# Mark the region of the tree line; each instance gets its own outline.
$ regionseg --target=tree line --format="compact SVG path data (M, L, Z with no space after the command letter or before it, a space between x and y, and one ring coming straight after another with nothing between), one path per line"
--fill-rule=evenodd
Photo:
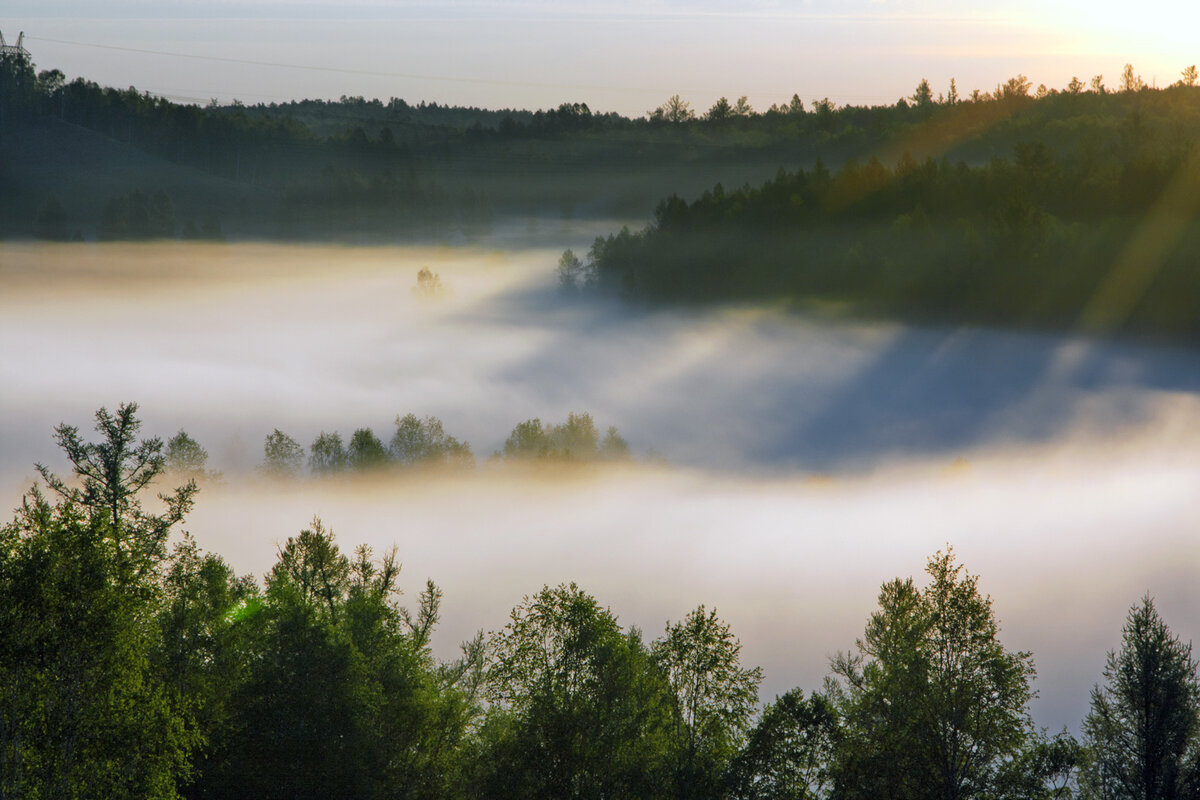
M852 158L833 171L818 160L813 167L783 170L760 186L728 190L719 183L690 202L674 194L661 201L646 229L596 238L584 260L568 250L558 264L564 287L605 287L636 299L658 301L786 300L848 303L861 312L928 320L1120 331L1195 341L1200 333L1194 300L1200 293L1196 258L1200 233L1200 87L1180 86L1156 92L1130 90L1119 96L1062 93L1037 102L1013 89L988 105L971 104L964 110L944 109L944 126L928 130L935 138L988 123L1010 128L1011 150L976 163L930 155L918 161L906 149L889 162L886 157ZM1097 110L1124 102L1124 113L1091 137L1060 136L1054 130L1095 128ZM1018 126L1003 109L1041 107ZM1129 282L1118 297L1111 286L1115 281Z
M840 106L827 98L799 98L757 112L745 98L721 98L700 115L677 95L637 119L596 111L577 101L538 111L463 109L391 98L385 101L343 96L340 100L261 104L179 104L134 88L102 87L80 76L69 81L59 69L37 70L28 57L4 56L0 62L0 136L27 125L55 122L83 127L165 159L242 185L229 190L235 218L190 221L196 235L247 224L283 237L312 237L364 231L406 238L438 224L479 228L497 215L539 213L649 213L657 199L673 191L698 191L721 175L753 175L757 182L781 165L812 164L818 157L834 164L907 145L974 162L1011 151L1013 136L1054 138L1070 146L1106 146L1130 108L1196 88L1195 68L1186 69L1177 84L1163 90L1150 89L1129 65L1114 92L1096 75L1089 87L1077 79L1062 90L1033 87L1024 75L1015 76L988 92L935 92L924 79L911 96L878 106ZM61 236L60 229L31 218L52 199L30 186L24 234ZM114 196L114 224L99 225L101 237L139 238L146 227L121 224L121 199ZM84 209L67 208L67 234L77 229ZM170 202L184 208L191 189L177 189ZM149 185L130 189L151 198L161 187ZM620 185L610 185L614 171L624 174ZM1184 129L1195 121L1184 118L1177 125Z
M306 450L297 440L277 428L264 438L261 472L276 478L295 478L307 473L316 477L391 469L473 469L477 461L469 444L447 433L442 421L433 415L422 418L410 413L395 417L393 434L386 443L368 427L356 429L347 440L338 431L321 431ZM630 446L614 425L601 434L591 414L571 412L563 423L544 423L537 417L516 424L502 448L491 456L492 460L533 463L577 463L629 461L632 457ZM203 480L218 475L207 469L208 452L189 434L182 429L167 440L163 454L164 471L178 478Z
M1148 595L1134 604L1094 691L1080 738L1037 730L1030 719L1034 657L1002 646L991 601L949 548L929 558L923 584L902 577L885 583L860 640L831 660L829 677L821 688L792 690L759 707L760 669L742 664L740 643L728 624L703 604L650 639L573 583L543 588L520 601L504 627L464 642L460 657L440 662L430 650L443 593L429 580L410 607L399 603L400 568L396 552L344 551L320 519L285 543L263 581L236 575L219 555L203 552L188 535L171 537L196 500L194 481L161 496L165 511L148 512L141 500L167 464L162 440L141 438L134 404L95 415L99 441L88 442L74 426L60 425L54 433L74 472L64 478L38 465L46 489L33 487L0 535L0 791L3 797L270 798L913 798L1077 798L1189 800L1200 795L1200 681L1190 645L1173 636Z

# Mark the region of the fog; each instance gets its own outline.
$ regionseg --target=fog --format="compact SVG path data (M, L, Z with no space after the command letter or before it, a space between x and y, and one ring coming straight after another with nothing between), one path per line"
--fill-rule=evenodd
M89 432L95 409L137 400L146 434L167 437L182 428L199 440L224 478L205 486L187 526L203 547L219 552L240 572L265 573L279 544L319 514L345 547L398 545L409 600L431 576L447 593L436 649L445 657L476 630L500 627L514 603L543 585L574 580L650 637L700 603L715 606L744 642L744 661L765 667L764 701L793 686L818 688L831 654L854 646L882 583L895 576L920 576L926 557L950 544L993 598L1007 646L1033 652L1038 669L1035 721L1050 728L1077 728L1108 649L1116 647L1127 608L1149 590L1171 628L1188 640L1200 637L1200 353L1042 334L911 327L751 308L657 311L562 294L553 269L563 246L584 250L595 231L532 225L481 246L423 248L308 248L267 245L0 245L0 485L14 507L38 460L63 469L50 435L63 420ZM306 445L320 432L370 427L386 441L397 413L442 418L447 432L471 444L481 464L473 475L275 484L255 474L265 434L278 427ZM517 422L533 417L559 423L570 411L589 411L601 428L615 424L639 458L631 465L536 476L487 463ZM413 293L418 269L428 266L448 289L433 299Z

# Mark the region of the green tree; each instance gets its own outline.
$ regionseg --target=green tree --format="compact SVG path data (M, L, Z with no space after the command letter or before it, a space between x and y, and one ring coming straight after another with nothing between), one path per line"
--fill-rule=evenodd
M422 420L410 413L403 417L397 416L395 420L396 429L389 444L389 452L392 459L402 466L408 467L423 466L441 466L468 467L474 465L474 457L468 444L446 434L442 420L429 415Z
M309 467L314 475L329 475L343 471L347 465L348 457L340 435L336 432L328 433L321 431L310 447Z
M276 428L264 441L264 457L263 468L266 473L275 477L288 478L297 476L304 463L304 449L296 440Z
M164 469L166 473L188 478L197 479L209 476L206 470L208 455L207 451L191 436L181 429L167 441L164 457Z
M709 121L715 122L719 122L727 120L733 116L733 109L726 97L720 97L706 113L704 118Z
M1066 89L1067 93L1074 95L1081 94L1086 85L1076 77L1073 76Z
M754 116L754 111L748 101L747 96L740 96L730 111L731 116L735 117L746 118Z
M388 452L381 440L368 428L361 428L356 430L351 437L346 453L346 463L352 469L360 471L367 471L381 468L388 463Z
M571 249L566 249L559 258L557 269L560 287L566 292L573 294L578 292L584 286L584 265Z
M48 487L68 503L86 509L93 518L104 517L106 530L135 570L144 574L150 572L166 555L165 543L171 527L182 520L191 507L197 488L193 480L168 495L158 495L166 505L165 514L149 514L143 511L139 496L164 470L161 438L138 440L141 423L137 416L137 403L119 405L115 414L102 407L96 414L96 430L103 436L99 442L86 442L76 427L61 424L55 428L55 440L71 463L75 481L69 484L40 463L35 466Z
M806 698L802 690L793 689L766 706L749 736L747 743L732 764L729 783L731 796L740 800L814 800L827 796L834 752L839 740L839 723L836 709L822 694L815 693Z
M614 616L572 583L542 590L513 610L509 624L490 638L486 687L492 706L480 736L484 746L474 792L488 797L570 798L651 797L661 795L662 730L666 723L666 688L636 630L623 634Z
M164 497L166 514L144 512L139 495L163 469L160 440L139 441L135 404L125 404L114 415L101 408L96 416L100 442L85 442L73 426L57 426L56 439L74 468L70 485L39 464L38 470L59 499L53 505L36 486L26 496L14 520L0 531L0 649L0 797L174 798L198 738L179 699L151 661L159 640L156 614L162 594L158 579L164 560L164 538L190 507L195 488L191 483Z
M757 700L757 688L763 675L760 668L743 668L740 663L740 643L716 613L700 606L679 623L668 625L665 635L653 644L652 651L656 663L666 675L674 700L673 730L670 738L676 796L688 798L716 797L720 795L725 772L735 754L741 749Z
M1148 595L1129 611L1119 651L1109 653L1104 670L1105 685L1093 688L1090 711L1084 723L1084 733L1091 757L1083 774L1089 797L1134 800L1187 800L1200 796L1200 682L1191 646L1173 636Z
M927 79L922 78L911 98L914 104L918 110L929 110L935 104L931 87Z
M429 650L430 635L437 622L441 593L431 581L421 595L418 609L412 613L397 605L399 566L394 549L377 561L369 547L359 547L351 557L341 552L333 533L316 518L312 526L286 541L268 578L262 606L237 624L248 627L253 656L234 695L233 713L200 788L206 797L249 796L267 798L430 798L442 796L453 769L454 756L474 708L454 683L466 670L438 669Z
M1026 706L1034 694L1028 685L1035 672L1029 653L1007 651L1000 642L990 599L978 593L977 579L955 563L952 549L931 557L926 568L931 580L922 591L909 579L897 579L884 585L879 596L880 609L872 615L855 654L839 654L831 664L838 682L830 684L844 721L844 743L839 749L835 773L835 795L844 798L940 798L950 800L988 797L1001 782L1003 765L1023 751L1033 733Z
M1196 65L1191 65L1181 71L1181 78L1177 85L1192 87L1197 85L1198 77L1198 73Z

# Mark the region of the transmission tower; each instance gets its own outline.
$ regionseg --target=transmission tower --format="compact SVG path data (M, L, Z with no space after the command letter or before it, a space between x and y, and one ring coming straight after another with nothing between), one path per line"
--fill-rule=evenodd
M29 58L30 54L28 50L24 48L23 43L24 33L22 30L19 34L18 40L15 45L8 45L5 41L2 32L0 32L0 57L7 56L16 56L22 58Z

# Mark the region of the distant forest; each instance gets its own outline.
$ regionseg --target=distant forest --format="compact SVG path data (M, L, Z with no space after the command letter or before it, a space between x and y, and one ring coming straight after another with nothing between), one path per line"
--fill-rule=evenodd
M1050 158L1103 164L1094 177L1102 207L1115 187L1124 192L1126 162L1135 161L1134 191L1147 192L1194 147L1200 92L1193 67L1171 89L1148 89L1130 66L1110 91L1101 76L1060 89L1036 88L1020 75L988 92L935 91L926 80L893 106L840 107L825 98L793 101L757 112L746 101L721 98L700 114L676 95L638 119L597 112L579 102L539 111L489 110L357 97L252 105L183 105L130 88L104 88L81 77L69 81L59 69L38 70L28 57L0 57L0 173L7 187L0 234L21 237L115 239L236 236L400 241L488 230L497 220L526 216L647 218L664 196L697 197L716 186L758 185L781 170L812 169L819 158L830 170L853 159L866 166L874 156L890 171L931 158L975 166L1015 159L1015 147L1042 145ZM74 184L65 184L58 172L78 151L92 154L93 161L75 164ZM103 173L110 190L75 191L89 173ZM114 169L110 161L143 153L142 170Z
M42 486L31 489L0 536L0 796L7 798L465 798L671 798L973 800L1193 800L1200 795L1200 681L1190 645L1173 636L1148 595L1134 603L1105 663L1096 665L1097 681L1080 737L1036 729L1029 716L1035 670L1033 654L1004 647L990 599L950 549L929 557L925 578L886 581L860 639L832 658L823 686L793 689L761 706L761 669L742 663L740 641L726 622L704 604L655 633L628 626L576 584L543 586L513 607L507 625L463 643L460 658L439 662L430 650L444 595L431 580L404 606L398 553L343 549L321 519L280 545L277 561L263 579L236 575L223 559L176 532L197 500L194 479L162 494L157 514L142 504L168 469L188 460L187 442L140 438L135 404L97 412L95 442L65 423L54 434L73 470L64 477L39 464ZM402 420L397 433L419 431L421 420Z

